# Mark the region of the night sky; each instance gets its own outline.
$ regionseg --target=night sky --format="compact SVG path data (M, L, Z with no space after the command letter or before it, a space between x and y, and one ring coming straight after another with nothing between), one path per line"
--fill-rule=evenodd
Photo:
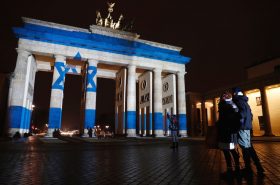
M116 1L113 14L113 18L117 19L122 12L126 20L135 20L134 29L136 33L141 34L139 38L183 47L182 54L192 58L191 62L186 65L186 91L203 92L242 81L246 79L245 67L249 66L262 61L280 56L280 1L275 0L235 1L228 1L220 0L216 1L182 0L176 1L144 0L140 1L126 0ZM105 0L77 1L54 1L27 0L23 1L16 1L2 2L0 14L0 47L1 55L0 72L5 74L14 70L17 55L15 49L17 45L17 41L12 32L11 27L22 25L21 16L84 28L89 28L90 24L95 24L96 10L100 10L103 17L107 14L107 4ZM80 99L75 104L68 103L67 99L79 96L81 84L80 76L73 76L66 79L64 108L79 110ZM48 95L42 95L41 91L50 91L50 86L45 84L51 83L52 76L47 74L36 74L44 77L46 83L40 82L35 89L35 100L43 107L49 103ZM98 96L101 102L114 98L108 92L107 86L114 90L114 81L99 79L98 88L102 84L110 84L105 86ZM99 117L107 113L111 115L115 109L106 108L98 113ZM63 122L78 122L77 113L74 117ZM48 99L47 103L39 103L40 99ZM78 85L71 87L72 82ZM71 114L71 110L65 115ZM37 99L37 94L41 94Z

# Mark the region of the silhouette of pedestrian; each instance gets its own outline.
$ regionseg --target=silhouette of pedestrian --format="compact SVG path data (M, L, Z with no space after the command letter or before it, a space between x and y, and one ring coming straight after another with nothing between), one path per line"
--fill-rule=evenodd
M171 131L172 140L172 144L171 148L176 149L174 148L178 149L178 123L176 116L177 115L172 115L170 118L170 116L167 112L167 117L170 122L169 128Z
M248 97L244 95L239 87L235 87L234 89L233 87L233 96L234 94L233 100L239 109L239 112L241 116L240 121L240 125L241 123L240 129L238 133L238 143L242 150L243 155L243 159L245 163L245 167L244 171L247 175L251 175L252 174L251 163L251 157L257 169L257 172L259 176L263 176L264 174L263 175L264 170L256 153L255 149L254 149L252 144L251 139L252 121L253 117L250 106L249 107L248 101Z
M227 171L221 175L227 178L231 178L233 174L232 159L233 158L235 166L235 172L239 172L240 171L239 160L239 156L237 148L237 135L239 128L239 121L240 115L239 115L237 106L233 103L231 93L230 93L226 91L221 96L220 101L218 105L219 113L219 119L217 123L218 133L218 145L219 147L223 152L226 162L227 167Z
M92 137L92 135L93 131L91 127L88 129L88 134L91 139Z

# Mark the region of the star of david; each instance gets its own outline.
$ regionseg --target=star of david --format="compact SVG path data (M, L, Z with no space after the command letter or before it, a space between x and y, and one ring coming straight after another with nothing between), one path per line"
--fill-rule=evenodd
M96 92L96 85L94 81L94 78L97 72L97 68L93 66L89 66L88 68L88 72L87 87L87 91L94 92Z
M54 68L55 66L55 71L56 69L59 74L59 76L55 82L53 83L52 88L53 89L59 89L63 90L64 88L64 80L65 74L69 71L69 67L68 69L66 68L65 67L64 63L62 62L56 62Z

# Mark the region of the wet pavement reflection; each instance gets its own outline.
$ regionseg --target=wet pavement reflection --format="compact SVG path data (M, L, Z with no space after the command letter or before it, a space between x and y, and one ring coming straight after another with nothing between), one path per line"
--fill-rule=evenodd
M77 185L84 184L276 184L280 182L280 167L277 161L280 161L280 143L276 142L271 142L255 143L255 147L266 171L266 176L260 179L256 175L256 170L251 178L233 179L229 181L220 178L220 173L225 171L225 161L219 150L209 149L206 148L204 142L185 142L181 144L178 151L171 150L168 143L148 145L126 145L125 143L117 146L113 145L95 145L91 143L59 143L47 144L39 142L34 138L28 142L4 142L0 143L0 184L68 184L73 184Z

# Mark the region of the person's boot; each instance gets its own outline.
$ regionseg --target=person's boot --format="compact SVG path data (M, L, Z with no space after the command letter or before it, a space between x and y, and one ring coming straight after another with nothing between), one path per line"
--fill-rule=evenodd
M259 161L258 163L254 163L256 164L257 172L258 177L264 177L265 175L264 174L264 170Z
M235 172L236 174L240 173L240 167L241 166L237 165L235 167Z
M234 165L235 163L234 171L235 169L234 173L235 175L239 175L240 171L240 166L239 157L240 157L237 149L234 149L230 151L234 159Z
M221 178L225 180L231 180L233 177L233 171L231 167L227 167L227 171L221 174L220 175Z
M169 148L175 149L175 142L173 142L171 147Z
M242 149L244 164L245 162L245 168L242 170L244 175L247 176L251 176L252 174L251 164L251 160L250 155L249 148L244 148Z
M249 149L250 155L251 155L255 165L257 169L257 173L261 175L263 175L264 171L264 170L256 153L253 147L250 147Z

